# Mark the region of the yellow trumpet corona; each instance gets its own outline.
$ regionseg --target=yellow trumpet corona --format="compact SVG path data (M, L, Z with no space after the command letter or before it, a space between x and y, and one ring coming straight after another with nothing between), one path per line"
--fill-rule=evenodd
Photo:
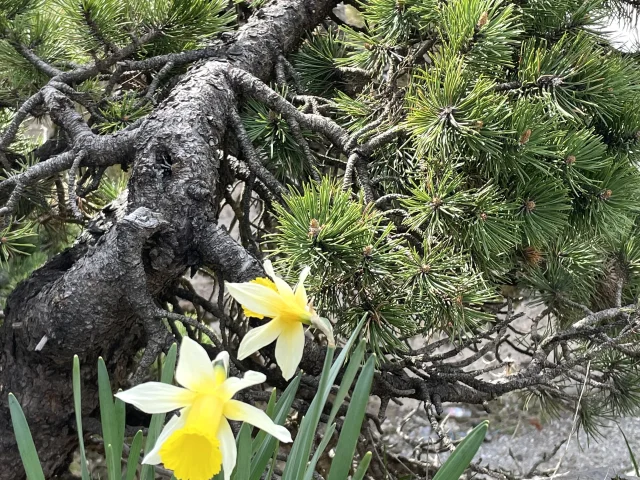
M292 442L291 436L287 429L274 423L263 411L232 398L238 391L264 382L266 378L263 374L251 371L245 373L244 378L228 377L229 356L227 352L221 352L212 363L205 350L196 342L185 336L182 341L176 374L176 381L185 388L157 382L147 382L115 395L123 401L132 404L146 413L162 413L180 409L179 414L172 417L162 431L152 451L145 456L142 463L155 465L161 463L168 469L173 470L175 477L180 480L209 480L223 468L225 480L229 480L236 463L236 442L228 420L243 421L261 429L285 443Z
M285 379L293 377L302 358L305 341L305 337L303 325L312 325L323 330L332 343L333 339L330 324L316 315L307 297L304 282L310 272L307 266L301 272L298 283L294 290L282 279L275 274L272 264L267 259L264 263L264 270L271 279L261 278L245 283L227 283L226 287L232 297L242 305L246 315L260 318L271 317L269 322L248 332L241 342L237 357L242 360L267 345L277 340L275 352L276 361Z

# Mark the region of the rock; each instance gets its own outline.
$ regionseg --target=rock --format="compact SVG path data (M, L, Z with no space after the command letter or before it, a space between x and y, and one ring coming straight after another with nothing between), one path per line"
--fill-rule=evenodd
M569 475L561 477L564 480L631 480L638 479L638 477L625 475L614 468L598 468L567 474Z

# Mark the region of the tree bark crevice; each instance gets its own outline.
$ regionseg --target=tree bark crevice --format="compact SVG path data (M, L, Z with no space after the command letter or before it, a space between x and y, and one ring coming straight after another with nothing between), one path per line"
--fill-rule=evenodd
M260 19L251 19L222 51L228 62L208 59L188 72L164 102L135 129L110 136L97 136L83 128L60 92L51 86L44 87L43 102L51 108L52 117L69 135L71 150L87 152L83 165L106 165L109 161L133 165L126 203L110 220L103 234L84 235L81 241L49 262L18 287L7 302L5 321L0 331L0 465L0 480L24 478L8 414L7 393L14 392L27 416L47 479L65 470L78 440L73 424L71 369L74 353L81 359L83 383L83 417L95 413L97 406L96 362L99 356L105 357L115 387L126 383L134 368L133 357L156 333L147 322L162 323L145 315L190 267L206 265L221 273L226 281L245 281L263 274L260 262L239 245L216 222L218 210L221 151L225 148L229 112L237 108L236 95L224 73L230 64L262 80L270 79L279 56L292 51L299 43L304 33L321 22L335 2L326 0L279 0L264 8ZM44 335L49 339L40 351L34 349ZM64 73L57 81L67 81Z

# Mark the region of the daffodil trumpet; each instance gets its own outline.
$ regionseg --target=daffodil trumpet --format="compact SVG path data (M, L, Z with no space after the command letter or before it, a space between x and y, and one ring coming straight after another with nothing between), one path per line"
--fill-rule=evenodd
M285 443L292 442L291 436L287 429L274 423L267 414L257 408L232 398L238 391L264 382L266 378L262 373L247 371L243 378L228 377L229 357L227 352L221 352L212 363L205 350L196 342L184 336L180 348L180 354L175 376L177 382L185 388L157 382L147 382L115 395L123 401L132 404L144 412L152 414L168 412L179 409L179 413L169 420L160 434L153 449L143 458L143 464L156 465L162 463L180 480L209 480L223 469L225 480L229 480L236 463L237 452L235 439L228 420L243 421L263 430Z
M264 263L264 269L269 278L260 278L244 283L226 283L227 289L231 296L242 305L246 316L260 318L271 317L270 321L263 325L248 332L240 343L238 357L241 360L251 355L263 347L276 341L275 358L284 378L288 380L294 376L302 358L305 341L304 324L321 330L326 335L330 346L335 344L331 325L329 321L317 315L308 299L304 284L310 270L307 266L300 274L298 283L294 290L282 279L275 274L272 264L267 259Z

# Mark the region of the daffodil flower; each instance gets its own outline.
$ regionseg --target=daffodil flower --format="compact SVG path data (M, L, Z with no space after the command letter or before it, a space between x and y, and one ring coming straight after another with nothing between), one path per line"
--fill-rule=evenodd
M272 317L271 321L248 332L241 342L237 357L242 360L277 339L275 353L276 361L282 371L283 377L288 380L293 376L302 358L305 341L305 337L303 325L311 325L325 333L330 344L334 343L332 331L330 323L316 314L307 297L304 282L310 271L308 267L302 270L295 291L282 279L275 274L271 262L267 260L264 264L264 270L271 279L260 278L244 283L226 283L227 288L232 297L242 305L246 315L259 318Z
M184 336L180 348L180 354L175 376L178 383L185 388L157 382L147 382L115 395L123 401L132 404L146 413L155 414L180 409L180 414L172 417L161 432L153 449L143 459L144 464L156 465L162 462L167 469L173 470L175 477L180 480L209 480L223 468L225 480L229 480L235 466L237 453L235 439L228 420L243 421L261 429L283 442L292 442L291 436L287 429L275 424L262 410L231 398L239 391L264 382L267 378L259 372L247 371L242 379L228 376L229 355L222 351L212 363L205 351L198 343Z

